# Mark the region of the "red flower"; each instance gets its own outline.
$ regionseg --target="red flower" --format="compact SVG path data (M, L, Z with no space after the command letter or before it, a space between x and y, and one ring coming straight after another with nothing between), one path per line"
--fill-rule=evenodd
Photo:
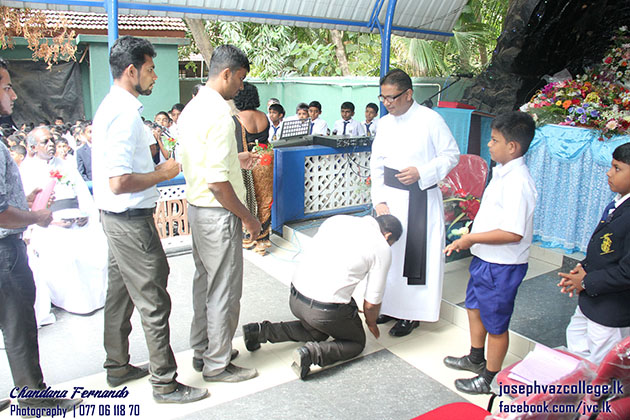
M61 180L63 176L58 170L51 170L50 172L50 176L59 180Z
M372 177L368 176L365 182L365 183L367 186L371 186L371 178Z
M613 60L611 56L609 56L605 58L604 61L607 65L608 64L612 63Z
M464 201L463 201L459 203L459 206L466 215L470 220L474 220L475 217L479 210L480 204L480 202L476 199L472 199Z
M467 196L467 192L465 190L461 189L456 189L454 193L455 196L461 197L463 198Z
M266 166L271 165L273 160L272 156L268 154L263 154L260 159L260 163L262 166Z
M261 149L265 150L269 147L268 146L267 144L259 144L260 148L263 148Z

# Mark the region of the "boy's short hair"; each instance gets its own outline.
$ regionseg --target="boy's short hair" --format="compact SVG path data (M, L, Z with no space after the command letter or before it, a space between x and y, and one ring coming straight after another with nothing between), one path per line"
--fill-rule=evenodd
M508 142L514 141L520 145L521 153L522 157L528 150L535 133L535 123L532 117L527 113L519 111L513 111L498 116L491 122L491 128L500 132Z
M165 117L170 121L172 121L172 120L169 115L166 111L161 111L157 112L154 118L154 120L157 116L161 115Z
M380 215L375 218L379 225L380 229L382 233L392 233L390 238L394 243L401 237L402 233L402 226L400 221L394 216L390 214L386 214L384 215Z
M308 111L309 105L303 102L299 103L298 104L296 107L296 114L299 110L303 110Z
M341 104L341 110L347 109L353 112L355 111L355 107L353 103L348 101Z
M366 105L366 109L369 108L373 109L377 114L379 110L379 109L377 105L374 103L369 103Z
M170 111L171 112L173 112L175 110L182 112L184 108L184 105L181 103L177 103L173 105Z
M22 145L19 144L11 147L10 151L14 152L23 156L26 156L26 148Z
M273 104L269 106L269 111L273 110L277 112L283 116L286 115L284 107L280 104Z
M310 107L314 107L318 109L321 114L322 108L321 103L317 101L313 101L308 104L309 109Z
M623 163L630 165L630 143L626 143L619 146L614 150L612 158L616 160Z
M380 81L380 86L387 84L397 86L401 91L405 91L413 88L412 81L410 77L407 73L400 69L391 69Z

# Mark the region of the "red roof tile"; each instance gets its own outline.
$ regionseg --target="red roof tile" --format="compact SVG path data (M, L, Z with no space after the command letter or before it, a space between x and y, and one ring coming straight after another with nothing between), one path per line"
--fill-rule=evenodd
M119 27L119 31L174 31L185 32L187 28L183 20L178 18L151 16L129 15L119 15L118 19ZM86 13L70 11L40 10L46 17L48 25L53 26L60 22L61 19L65 17L69 23L68 28L73 29L79 33L83 30L107 30L108 22L107 14L101 13Z

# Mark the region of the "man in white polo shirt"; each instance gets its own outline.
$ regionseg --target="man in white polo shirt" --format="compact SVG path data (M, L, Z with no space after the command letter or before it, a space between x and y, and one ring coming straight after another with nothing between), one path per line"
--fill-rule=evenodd
M246 346L250 352L260 349L260 343L294 341L307 343L295 351L292 368L302 380L306 377L312 364L327 366L356 356L362 352L365 346L366 338L356 303L352 297L352 293L360 281L367 277L367 282L363 306L366 324L373 335L378 338L379 332L376 322L379 313L391 259L390 246L397 241L402 233L402 224L393 215L383 215L376 218L339 215L326 220L319 229L294 275L291 287L290 306L292 313L299 319L295 321L272 323L268 321L243 325L243 334ZM325 341L332 336L334 341Z
M140 115L142 105L137 96L151 94L156 78L153 59L156 55L151 42L125 35L116 41L110 52L110 63L114 84L96 112L93 123L93 184L95 203L101 211L102 224L109 246L108 288L104 312L104 344L107 355L104 366L107 371L107 383L113 387L147 375L148 369L131 365L129 351L130 320L134 307L138 307L147 343L154 400L159 403L184 403L196 401L208 396L208 390L186 386L175 381L177 367L171 346L168 320L171 309L171 301L166 289L169 272L169 266L154 223L153 214L159 194L155 184L174 178L179 172L179 165L173 158L155 167L149 149L151 138L144 128Z

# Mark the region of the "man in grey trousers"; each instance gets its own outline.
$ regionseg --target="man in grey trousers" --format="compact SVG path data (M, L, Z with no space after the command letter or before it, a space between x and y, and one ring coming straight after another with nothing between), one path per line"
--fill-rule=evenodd
M248 168L255 162L249 152L243 152L244 160L240 161L234 134L235 127L227 100L234 98L238 91L243 89L243 81L249 70L249 61L242 51L232 45L224 45L215 49L210 60L208 81L184 109L178 120L180 151L186 183L186 196L189 206L188 211L192 237L195 272L193 279L193 304L194 314L191 328L190 343L194 351L193 367L202 374L206 382L237 382L247 380L257 376L257 370L240 367L230 363L233 356L232 341L238 322L242 290L243 266L242 235L243 225L255 240L261 229L260 222L245 207L246 192L241 171L241 167Z
M149 374L148 369L130 365L129 345L130 321L134 308L138 308L149 352L149 361L154 400L159 403L186 403L203 399L209 395L207 389L195 388L176 382L177 366L170 344L170 331L168 321L171 309L170 297L166 291L169 267L152 215L159 196L156 184L174 178L179 172L179 165L173 158L155 167L150 153L151 135L145 128L140 116L142 105L137 96L150 94L157 78L153 59L156 55L151 42L125 35L116 41L110 52L110 63L114 84L96 112L93 123L93 184L95 203L101 211L101 219L109 247L108 286L104 312L104 344L107 355L104 366L107 371L107 382L112 388Z

